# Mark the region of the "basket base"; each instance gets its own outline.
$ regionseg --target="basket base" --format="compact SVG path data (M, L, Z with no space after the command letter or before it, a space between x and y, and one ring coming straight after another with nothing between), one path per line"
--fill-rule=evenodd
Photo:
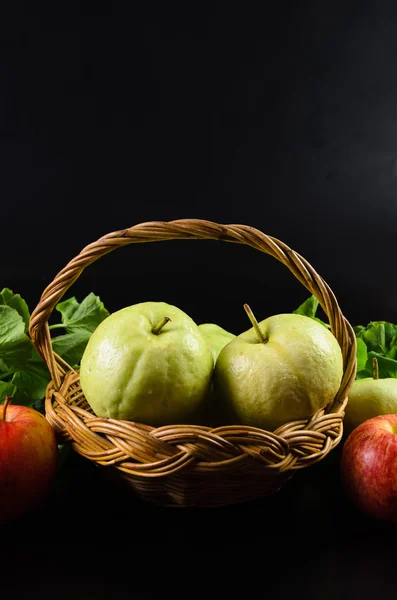
M240 477L236 476L226 480L213 473L204 476L193 472L189 474L185 473L181 476L175 475L171 477L159 479L157 486L151 477L146 481L124 473L112 468L98 466L105 478L113 484L129 493L134 493L142 500L155 506L171 508L212 508L228 506L253 501L273 495L292 477L292 472L282 473L275 479L273 472L271 481L265 479L263 472L254 477L251 473L243 472Z

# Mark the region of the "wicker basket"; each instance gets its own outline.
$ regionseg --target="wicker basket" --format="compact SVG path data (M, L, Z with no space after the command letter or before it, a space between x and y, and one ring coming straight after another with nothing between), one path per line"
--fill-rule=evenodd
M152 222L142 223L121 231L112 232L86 247L60 271L53 281L44 291L30 321L30 334L37 350L48 366L52 379L47 389L45 404L46 417L54 429L60 443L70 442L75 451L97 465L106 467L129 483L143 499L165 506L218 506L246 501L273 493L298 470L318 462L341 441L347 393L356 375L356 344L354 332L342 313L332 291L306 260L282 242L251 227L243 225L222 225L205 220L187 219L168 222ZM331 328L341 348L344 361L344 373L340 388L332 403L316 413L311 419L289 422L273 432L247 426L225 426L214 428L192 425L172 425L156 428L139 423L98 417L93 414L84 397L79 382L79 374L53 352L48 321L55 306L87 266L118 247L134 243L174 240L207 239L246 244L275 258L284 264L307 290L315 295L328 318Z

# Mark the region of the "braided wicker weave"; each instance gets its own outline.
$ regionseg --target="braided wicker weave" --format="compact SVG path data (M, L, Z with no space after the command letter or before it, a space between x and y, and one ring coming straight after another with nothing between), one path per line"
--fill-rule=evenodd
M356 342L352 327L344 317L330 288L305 259L282 242L254 228L243 225L222 225L205 220L187 219L168 222L145 222L127 229L110 233L87 246L59 272L53 281L44 291L30 321L30 334L36 349L46 362L53 379L47 389L45 405L46 416L56 433L60 443L71 443L74 450L99 466L111 467L112 474L118 474L131 485L142 498L162 505L175 506L219 506L261 497L274 492L298 470L318 462L341 441L347 393L356 375ZM344 361L344 373L340 388L332 403L316 413L311 419L289 422L274 432L266 431L248 426L226 426L214 428L192 425L173 425L156 428L139 423L96 417L86 402L79 383L79 374L53 352L48 321L55 306L86 267L104 255L119 247L130 244L174 240L206 239L245 244L272 256L285 265L305 288L316 297L328 318L331 328L341 348Z

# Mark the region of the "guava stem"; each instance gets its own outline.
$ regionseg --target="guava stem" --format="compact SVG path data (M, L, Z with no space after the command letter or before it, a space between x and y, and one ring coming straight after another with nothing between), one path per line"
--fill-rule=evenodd
M3 408L2 417L0 414L0 419L4 420L5 422L6 418L6 413L8 405L11 403L12 399L10 396L6 396L6 397L3 404Z
M266 339L261 330L259 326L259 324L252 311L248 304L243 304L244 308L254 328L260 343L267 343L268 340Z
M373 367L373 379L376 380L379 378L379 373L378 362L376 357L373 357L372 363Z
M152 333L157 334L159 334L163 327L171 320L169 317L165 316L157 325L152 328Z

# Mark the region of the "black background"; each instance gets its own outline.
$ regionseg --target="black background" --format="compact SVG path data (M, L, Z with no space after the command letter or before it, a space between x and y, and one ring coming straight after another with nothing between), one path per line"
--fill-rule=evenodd
M327 3L285 1L274 6L217 4L89 3L3 3L0 10L0 199L2 229L0 284L20 293L34 309L42 291L60 269L86 245L109 232L145 221L196 218L251 225L281 240L305 257L332 287L347 318L354 324L380 319L397 322L397 284L395 262L397 211L397 10L393 1L352 1ZM22 567L25 575L11 581L15 590L27 585L41 597L125 597L130 589L141 595L191 595L198 590L213 598L223 587L240 579L245 589L253 583L263 597L305 593L308 598L392 593L395 528L373 522L352 509L339 486L339 449L323 463L299 474L272 499L214 511L170 511L149 507L110 486L97 469L71 456L44 507L2 531L4 560ZM214 321L236 333L248 327L241 304L248 301L260 319L272 313L292 310L308 296L293 276L273 259L248 248L217 242L175 242L130 246L105 257L86 271L70 292L80 297L94 290L111 310L143 300L163 300L178 305L199 322ZM204 582L211 573L220 575L217 589ZM189 587L182 585L182 574L189 573Z
M257 8L148 6L113 3L50 5L43 10L30 3L6 3L1 21L1 187L3 260L1 267L1 281L23 294L33 307L54 275L87 244L108 232L146 221L196 217L220 222L249 224L280 239L302 254L333 288L347 317L355 323L381 318L397 321L393 254L395 245L397 165L394 147L397 81L395 75L396 17L392 2L285 2L262 13ZM72 293L99 292L111 309L144 299L167 299L190 311L197 320L212 319L232 329L247 324L240 302L250 301L261 318L275 311L292 309L306 294L284 268L256 252L209 242L169 242L166 247L150 244L121 250L88 269ZM214 293L218 301L207 307Z

